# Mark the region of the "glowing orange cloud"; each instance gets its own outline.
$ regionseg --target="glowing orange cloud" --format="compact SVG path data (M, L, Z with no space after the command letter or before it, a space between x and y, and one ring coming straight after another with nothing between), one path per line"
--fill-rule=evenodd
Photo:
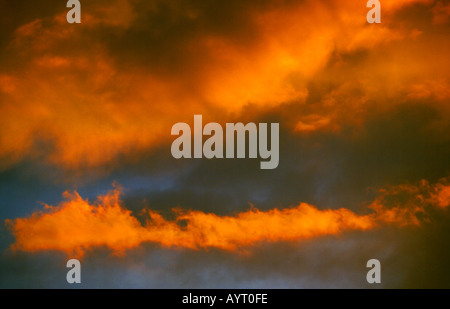
M269 6L254 7L245 13L252 35L244 39L235 34L223 34L203 29L191 37L173 39L182 52L166 51L182 65L154 69L161 63L151 59L135 63L101 39L102 29L116 32L119 38L130 27L144 28L138 22L143 22L132 1L115 0L107 6L92 3L83 8L83 23L74 28L65 21L66 8L54 16L33 20L17 27L5 47L10 65L0 68L0 94L2 101L0 122L0 170L29 157L38 157L68 169L80 170L113 163L120 156L133 156L168 142L170 128L174 123L190 119L194 113L208 114L215 121L232 121L230 114L242 119L242 111L250 104L262 112L288 102L304 104L309 95L308 83L323 79L324 85L337 84L343 86L328 94L325 86L322 102L313 102L311 114L291 113L293 130L304 134L318 130L336 130L340 122L364 119L362 111L371 111L364 105L379 93L397 93L414 81L410 97L423 97L429 93L425 79L435 84L434 77L442 81L435 90L448 95L448 42L442 39L430 37L425 44L413 45L412 34L420 38L428 33L399 26L393 13L405 6L417 3L432 5L430 0L383 0L383 23L375 26L367 24L365 18L367 11L365 4L352 1L319 1L277 2ZM361 50L372 51L382 47L383 60L369 54L367 61L348 66L352 58L333 59L342 54L347 55ZM320 73L331 61L337 62L329 80ZM182 10L174 17L196 19L196 11ZM435 5L436 16L448 16L447 6ZM385 47L391 41L400 42L402 47ZM158 10L158 0L152 2L150 10ZM361 85L360 89L345 87L346 83L352 85ZM348 109L359 114L348 118ZM405 54L405 50L416 50L413 54ZM136 55L142 56L142 51L136 51Z
M266 212L255 209L240 213L235 216L220 216L210 213L175 210L177 216L174 221L168 221L156 212L147 211L149 218L145 226L141 225L131 212L120 206L119 191L117 189L101 197L96 204L90 204L76 193L64 193L67 200L56 207L47 206L49 212L33 214L30 218L21 218L7 222L16 238L16 242L13 246L14 249L32 252L43 250L56 250L80 256L87 250L96 247L105 246L120 254L127 249L133 248L144 242L153 242L168 247L174 246L195 249L213 247L228 250L235 250L244 246L249 246L262 241L293 241L331 234L337 234L347 230L365 230L374 227L373 216L359 216L346 209L332 210L320 210L310 205L303 203L296 207L282 210L274 209ZM182 221L186 222L185 228L178 224Z
M446 208L450 206L450 186L446 186L442 184L438 185L436 189L436 193L433 193L431 197L432 199L439 207Z
M264 242L297 241L328 235L337 235L347 231L372 229L383 224L394 224L400 226L421 224L414 214L427 211L424 202L443 207L448 207L450 185L440 183L434 187L422 182L421 186L401 186L382 191L382 195L369 206L376 212L365 215L359 215L345 208L322 210L308 204L300 203L297 207L264 211L254 209L231 216L219 216L215 214L198 211L185 211L175 208L176 219L172 221L166 220L159 214L150 210L146 211L148 218L144 226L129 211L120 205L119 189L115 189L107 194L99 197L97 203L91 204L76 193L64 193L66 200L56 207L46 206L47 211L35 213L27 218L20 218L6 222L16 239L12 249L30 252L46 250L56 250L81 257L87 251L97 247L107 247L117 254L123 254L125 250L134 248L145 242L157 243L165 247L179 247L191 249L212 248L234 251ZM410 194L412 201L405 201L403 205L386 206L386 197L406 193ZM426 198L420 191L426 187L432 189Z

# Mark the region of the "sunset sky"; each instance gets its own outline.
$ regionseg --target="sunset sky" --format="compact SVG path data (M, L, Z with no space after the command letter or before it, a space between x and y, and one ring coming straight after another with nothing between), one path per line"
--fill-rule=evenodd
M368 24L366 0L237 0L217 1L195 0L96 0L81 1L81 24L68 24L66 1L0 0L0 288L74 288L66 282L66 261L76 257L82 264L82 288L450 288L450 45L450 0L381 0L381 24ZM180 121L193 125L194 115L203 115L203 123L280 123L279 165L276 169L260 170L260 159L173 159L171 127ZM382 263L382 284L368 285L366 261L376 258Z

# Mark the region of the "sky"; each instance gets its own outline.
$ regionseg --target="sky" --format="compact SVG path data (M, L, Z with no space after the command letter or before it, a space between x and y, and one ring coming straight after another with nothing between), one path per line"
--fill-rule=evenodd
M81 24L68 24L65 1L0 0L0 288L450 288L449 250L450 227L450 0L381 0L381 23L368 24L366 1L340 0L239 0L217 1L183 0L109 0L81 1ZM260 169L260 159L175 159L171 153L171 126L182 121L193 126L195 115L203 115L203 123L279 123L279 165L274 169ZM82 284L71 285L66 282L66 262L73 257L81 260ZM373 285L366 282L367 260L380 260L382 283Z

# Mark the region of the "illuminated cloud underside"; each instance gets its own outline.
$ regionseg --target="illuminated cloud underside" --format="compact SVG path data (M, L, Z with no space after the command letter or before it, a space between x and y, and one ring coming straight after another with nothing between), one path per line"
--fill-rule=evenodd
M293 208L262 211L254 209L231 216L220 216L199 211L186 211L174 208L176 219L172 221L167 220L157 213L147 209L148 218L144 227L126 208L120 206L119 189L115 189L107 194L99 197L97 203L91 204L76 193L64 193L66 200L56 207L46 206L47 211L35 213L27 218L8 220L7 224L16 238L13 249L32 252L46 250L56 250L81 257L85 252L97 247L106 246L117 254L123 254L125 250L134 248L145 242L153 242L165 247L178 247L191 249L216 248L232 251L238 251L263 242L295 241L328 235L337 235L347 231L372 229L384 224L394 224L398 226L421 225L416 213L426 213L430 207L447 208L450 203L450 186L446 180L433 186L424 181L416 186L400 186L382 190L380 195L369 207L375 211L367 215L359 215L345 208L337 209L321 210L304 202ZM395 197L404 194L408 195L401 205L385 205L386 196Z

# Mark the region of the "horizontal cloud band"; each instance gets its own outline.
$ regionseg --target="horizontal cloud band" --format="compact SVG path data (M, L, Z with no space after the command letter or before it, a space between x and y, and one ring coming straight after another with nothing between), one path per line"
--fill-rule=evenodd
M177 217L172 221L167 220L155 211L145 210L148 217L144 225L127 209L121 206L120 189L115 189L103 196L99 196L97 203L91 204L77 193L64 192L66 200L56 207L46 205L47 211L34 213L31 217L5 221L7 225L16 238L16 242L12 246L13 250L33 252L45 250L54 250L61 251L69 255L81 257L90 249L105 246L117 254L122 254L128 249L135 248L145 242L157 243L165 247L179 247L191 249L213 248L234 251L264 242L297 241L327 235L336 235L346 231L372 229L383 224L393 224L400 226L421 224L416 213L426 213L430 207L444 210L450 203L450 184L445 180L435 185L429 185L425 180L415 186L403 185L382 190L380 196L368 207L375 211L366 215L359 215L345 208L322 210L302 202L296 207L263 211L254 208L231 216L221 216L211 213L173 209ZM386 201L401 196L402 200L391 205Z

